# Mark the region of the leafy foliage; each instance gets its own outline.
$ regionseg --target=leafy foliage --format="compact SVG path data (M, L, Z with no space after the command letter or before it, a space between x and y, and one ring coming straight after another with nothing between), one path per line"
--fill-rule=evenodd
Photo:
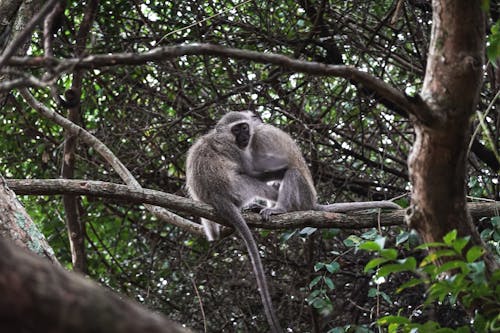
M289 132L301 147L312 172L321 202L376 200L402 196L400 203L407 206L408 178L405 165L414 135L406 115L372 93L343 79L295 74L274 66L195 55L136 66L115 66L85 71L82 88L81 125L103 141L134 174L142 186L184 196L185 155L194 140L213 126L215 120L228 110L254 109L267 121ZM423 1L404 1L400 12L395 1L324 1L236 2L220 0L208 1L104 1L100 2L85 54L103 54L121 52L145 52L156 46L195 42L208 42L244 49L283 54L300 59L355 66L376 76L411 95L421 90L430 36L431 8ZM177 228L157 221L141 207L84 196L79 202L79 213L86 230L86 247L90 277L195 329L201 330L205 321L210 331L265 331L267 325L242 241L232 236L213 244ZM403 254L414 252L415 235L396 228L382 230L389 235L382 244L378 230L348 234L342 231L309 229L259 233L258 241L280 317L293 332L307 332L315 325L320 331L343 332L369 332L376 316L402 308L409 314L423 303L423 285L417 294L408 288L395 295L393 291L411 277L407 270L421 269ZM59 178L65 138L61 129L38 115L25 104L15 90L1 96L0 131L0 173L9 178ZM60 196L21 198L66 267L71 267L71 257ZM74 57L77 33L89 2L67 1L65 16L54 40L54 57ZM474 151L470 155L469 187L471 196L499 200L499 177L487 158ZM117 176L91 148L79 143L76 154L75 178L121 182ZM371 247L382 254L377 265L394 265L383 271L386 284L376 284L362 271L371 258L358 247ZM498 90L492 63L488 66L478 108L485 111ZM484 120L493 139L477 135L478 142L491 150L498 149L498 112L490 112ZM499 238L497 218L494 226L479 220L479 229L494 250ZM62 113L46 89L32 90L38 100ZM454 307L440 306L443 326L461 316ZM43 54L41 31L36 31L28 52L32 55ZM72 85L73 76L67 72L56 83L61 94ZM495 55L499 30L491 29L489 55ZM39 78L44 74L43 68L25 69ZM396 245L385 249L386 243Z
M416 276L403 284L397 289L398 293L423 284L426 288L426 305L437 303L445 303L451 306L462 306L466 308L475 310L472 324L458 327L454 329L442 327L439 323L429 320L424 323L415 322L410 318L400 315L386 315L377 320L378 324L388 327L388 332L468 332L472 329L477 332L494 331L498 329L498 322L500 310L500 270L494 271L491 275L487 274L482 256L485 250L480 247L468 245L470 237L458 238L455 229L444 237L442 242L421 244L417 249L434 249L428 255L423 258L417 266L417 260L412 256L397 260L396 249L385 249L382 241L367 241L360 245L360 249L377 252L380 256L369 261L365 267L365 272L375 271L375 279L386 278L391 274L403 272L409 272Z

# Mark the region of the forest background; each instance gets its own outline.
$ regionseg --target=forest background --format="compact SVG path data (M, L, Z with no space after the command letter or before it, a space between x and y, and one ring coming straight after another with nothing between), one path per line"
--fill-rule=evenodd
M208 207L185 200L185 154L196 138L210 130L218 118L229 110L253 110L266 121L288 132L300 146L312 172L321 203L375 200L393 200L408 210L343 214L302 213L279 216L266 224L253 213L245 214L258 241L280 320L292 332L376 332L379 318L399 313L417 323L434 322L443 327L468 327L474 314L485 310L448 299L426 303L426 284L396 292L397 287L417 276L415 266L382 278L376 268L364 269L376 255L361 249L393 248L398 258L415 257L420 263L427 253L414 247L421 242L439 242L454 229L458 238L471 235L470 243L489 250L476 273L495 278L500 254L499 116L498 105L500 74L497 61L500 45L497 2L489 2L404 0L378 1L177 1L24 1L0 1L0 71L0 148L0 173L4 177L2 202L15 213L10 225L6 214L1 222L2 236L48 256L69 270L74 270L192 329L211 332L232 331L264 332L267 328L251 268L241 240L233 234L215 243L207 243L197 222L200 216L216 217ZM22 210L5 186L17 193L29 216L19 217ZM410 232L405 221L420 233ZM38 317L25 311L25 319ZM170 209L156 209L149 203Z

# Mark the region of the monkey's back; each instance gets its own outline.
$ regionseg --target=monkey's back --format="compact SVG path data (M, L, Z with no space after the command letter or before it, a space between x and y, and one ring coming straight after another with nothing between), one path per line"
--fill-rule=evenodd
M255 131L252 143L252 148L254 148L261 152L283 152L286 156L289 162L289 168L294 168L298 169L305 179L313 192L314 198L316 198L316 194L313 180L308 166L298 145L289 134L274 126L267 124L262 124L255 127Z
M186 163L186 186L191 197L196 200L211 204L219 197L218 193L234 194L234 179L239 170L238 161L230 158L231 154L236 154L233 156L239 156L239 152L233 151L233 147L224 146L218 139L214 130L198 139L192 147L188 151ZM228 198L237 204L240 198L236 197Z

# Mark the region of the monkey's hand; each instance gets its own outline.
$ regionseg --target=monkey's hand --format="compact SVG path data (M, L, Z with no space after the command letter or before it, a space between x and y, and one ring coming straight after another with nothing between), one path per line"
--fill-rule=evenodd
M274 207L261 209L260 214L263 220L269 223L271 215L277 214L281 214L286 212L286 210L282 208L278 207Z

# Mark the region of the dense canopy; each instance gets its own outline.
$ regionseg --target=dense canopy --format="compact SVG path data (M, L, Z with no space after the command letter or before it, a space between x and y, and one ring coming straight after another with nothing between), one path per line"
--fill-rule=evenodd
M188 148L227 111L251 110L260 114L264 120L288 132L300 146L313 174L320 201L326 203L393 199L404 208L410 206L410 180L407 161L415 136L409 113L375 90L350 78L303 73L263 61L243 60L226 56L193 55L134 62L121 61L117 54L144 54L159 47L191 43L211 43L244 50L279 54L295 59L331 65L349 65L369 74L413 97L422 90L431 36L432 8L429 1L216 1L91 1L69 1L52 23L52 52L55 59L80 58L96 54L116 56L116 65L60 66L49 70L15 57L10 72L2 71L6 81L22 72L44 81L29 85L31 92L39 102L72 120L103 142L119 159L143 187L185 197L185 161ZM267 326L245 247L235 234L211 244L198 234L162 221L137 204L92 196L80 196L73 210L84 229L83 245L85 260L79 266L89 277L195 330L213 332L265 332ZM432 319L447 327L466 325L465 309L445 303L423 308L425 289L419 287L396 294L396 288L411 277L407 272L376 282L372 273L362 270L373 255L357 248L360 243L381 236L402 255L423 256L422 251L412 249L418 238L403 226L378 227L373 223L373 228L353 229L303 227L278 230L254 229L279 318L291 332L341 332L340 327L357 326L360 332L376 329L372 325L381 315L402 313L421 322ZM70 178L124 183L94 147L77 140L73 156L63 129L28 105L17 89L7 89L0 82L2 111L0 115L0 172L5 178L27 179ZM500 133L500 120L497 101L500 81L499 69L490 61L484 64L484 77L471 130L468 159L467 190L470 200L500 200L498 145ZM65 220L69 208L58 195L21 197L22 202L55 251L56 256L68 269L73 267ZM55 98L71 88L81 90L79 109L69 113ZM473 220L488 242L500 224L498 216ZM43 30L36 29L25 55L44 56ZM487 32L498 19L498 9L493 1L488 12ZM67 158L74 158L74 165L64 172L62 165ZM181 213L184 218L197 222L199 217Z

